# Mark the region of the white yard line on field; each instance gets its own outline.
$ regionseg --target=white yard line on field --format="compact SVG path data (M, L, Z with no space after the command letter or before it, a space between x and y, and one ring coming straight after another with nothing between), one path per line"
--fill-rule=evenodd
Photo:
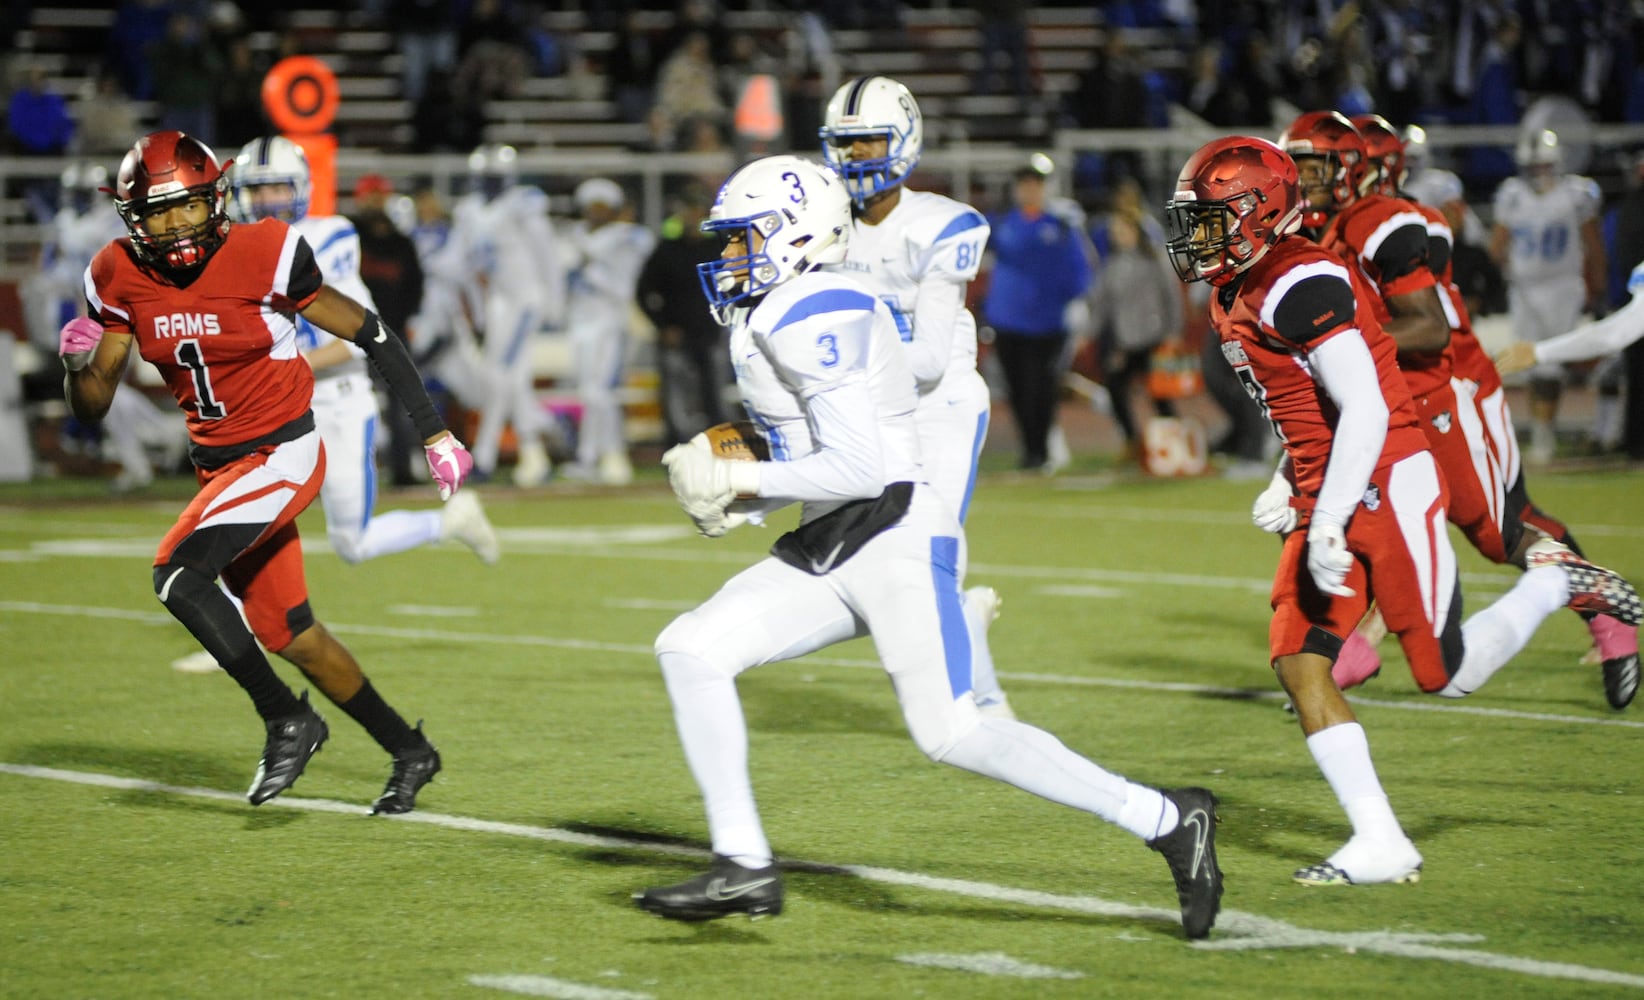
M442 643L522 646L650 656L655 654L651 643L618 643L527 634L504 634L327 622L327 628L336 633ZM1251 689L1189 683L1010 671L998 674L1002 679L1064 686L1141 690L1279 701L1285 696L1276 689ZM1563 715L1462 704L1448 700L1398 701L1349 696L1350 703L1396 710L1461 714L1532 722L1644 729L1644 721L1625 718ZM0 600L0 613L48 615L128 621L151 625L173 626L176 622L167 612L147 612L114 608ZM794 662L879 672L883 669L877 660L813 655Z
M472 985L527 996L553 998L557 1000L654 1000L651 994L631 991L598 987L550 977L520 974L516 975L470 975L466 980Z
M1240 950L1321 947L1405 958L1443 961L1546 978L1581 981L1644 989L1644 976L1599 968L1447 946L1484 941L1481 936L1461 933L1426 934L1413 932L1312 930L1244 911L1222 910L1212 940L1192 944L1200 950ZM853 876L867 881L996 902L1130 920L1145 920L1176 924L1181 919L1178 910L1134 905L1092 896L1058 894L877 867L784 859L782 865L790 870ZM467 832L517 837L563 844L707 859L711 854L703 849L423 811L371 820L375 822L408 822ZM0 773L111 789L184 796L243 803L243 794L204 788L172 785L95 773L0 762ZM264 807L366 816L358 804L283 795Z

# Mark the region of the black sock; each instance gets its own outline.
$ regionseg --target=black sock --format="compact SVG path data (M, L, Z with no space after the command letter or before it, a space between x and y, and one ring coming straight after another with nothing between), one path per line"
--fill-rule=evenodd
M380 746L392 754L421 748L427 742L418 731L411 728L398 713L385 702L367 679L358 692L346 702L339 703L339 707L364 728Z
M187 567L169 564L155 568L156 593L169 612L182 623L216 661L250 696L258 713L265 721L297 713L301 708L298 699L274 671L230 599L205 574Z

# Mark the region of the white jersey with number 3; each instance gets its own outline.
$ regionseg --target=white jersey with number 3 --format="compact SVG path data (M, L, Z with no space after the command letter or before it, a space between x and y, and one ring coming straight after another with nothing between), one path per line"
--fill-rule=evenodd
M769 443L774 466L765 473L761 493L772 500L806 500L802 520L809 522L848 501L875 496L890 482L922 480L913 413L917 403L916 389L889 310L849 276L813 271L797 277L762 297L752 308L734 311L730 341L732 360L744 406ZM853 487L841 469L864 461L876 462L880 481L869 493Z

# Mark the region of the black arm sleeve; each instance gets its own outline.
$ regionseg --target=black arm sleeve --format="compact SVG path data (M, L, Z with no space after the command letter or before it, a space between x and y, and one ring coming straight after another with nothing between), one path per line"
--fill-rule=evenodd
M431 400L403 340L383 327L375 313L367 309L366 317L354 339L389 387L391 393L407 411L420 437L425 441L444 432L446 428Z

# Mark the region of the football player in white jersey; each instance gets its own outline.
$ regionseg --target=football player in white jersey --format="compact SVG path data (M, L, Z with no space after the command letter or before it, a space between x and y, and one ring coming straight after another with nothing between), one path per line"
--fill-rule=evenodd
M124 224L110 200L97 192L110 183L106 168L94 163L79 160L66 167L60 177L60 201L52 220L51 239L43 249L42 269L37 286L50 314L45 327L58 328L84 312L83 276L94 255L110 241L126 235ZM129 375L116 389L102 427L108 447L121 468L113 480L114 491L123 493L143 488L153 481L154 471L147 448L151 444L164 451L171 471L175 471L187 447L186 431L130 382Z
M1588 303L1599 301L1604 293L1606 265L1599 220L1602 198L1596 183L1589 178L1561 173L1562 156L1556 133L1545 129L1527 134L1515 153L1522 174L1504 180L1494 196L1494 220L1489 253L1509 279L1509 312L1515 339L1532 343L1557 336L1576 326ZM1548 363L1531 370L1531 442L1527 457L1540 464L1551 460L1554 454L1556 417L1564 373L1561 365Z
M535 185L518 183L516 150L510 146L487 143L470 154L468 166L473 189L456 202L454 232L470 265L473 300L480 303L475 315L488 374L489 402L484 408L473 451L476 470L488 476L495 473L503 427L512 423L520 454L513 475L516 485L533 486L544 483L552 472L545 438L547 423L534 390L532 344L540 327L560 324L565 304L565 269L549 215L547 195Z
M842 180L853 204L852 235L843 267L890 308L919 388L920 400L916 415L923 464L930 483L963 524L967 516L990 414L990 391L977 369L976 323L965 304L966 287L976 276L990 229L984 217L970 206L938 194L910 189L904 183L922 155L922 115L912 93L897 80L871 75L846 82L829 100L820 132L824 162ZM964 591L965 618L975 660L972 671L977 701L985 714L1015 717L996 676L986 631L998 613L999 595L989 586ZM968 555L961 543L960 580L964 580Z
M960 621L958 520L920 466L916 382L891 309L850 274L821 268L843 261L851 234L850 201L839 178L799 156L772 156L746 165L726 181L703 228L726 239L721 258L700 265L704 289L717 318L728 325L738 388L769 461L731 461L717 457L704 433L663 455L677 498L705 536L717 536L761 511L801 502L800 527L778 539L769 556L733 577L709 601L669 623L654 643L686 758L704 796L715 859L707 874L635 894L640 908L676 920L704 920L734 914L777 915L784 905L781 876L758 815L749 775L747 732L735 681L749 667L804 655L845 639L871 634L916 745L931 759L995 778L1113 822L1164 854L1172 871L1188 937L1207 936L1220 904L1221 880L1215 857L1215 798L1204 788L1164 791L1125 780L1075 753L1050 734L1018 721L981 715L970 692L968 636Z
M475 495L467 490L456 494L439 510L373 513L377 478L374 446L381 417L362 351L297 317L298 347L315 371L313 410L327 456L327 469L321 493L329 540L339 556L350 564L451 538L465 544L488 564L498 559L498 541ZM241 149L230 167L230 215L238 221L249 222L271 217L285 221L301 234L312 249L325 282L372 310L375 303L359 274L359 239L354 226L345 216L310 214L311 183L309 166L300 146L281 136L253 139Z
M571 233L572 261L568 292L567 329L576 357L577 389L583 413L577 440L577 462L582 474L610 485L626 485L633 477L627 452L620 395L629 330L640 273L656 242L650 230L620 217L626 200L620 185L605 177L586 179L577 187L573 198L582 217Z

